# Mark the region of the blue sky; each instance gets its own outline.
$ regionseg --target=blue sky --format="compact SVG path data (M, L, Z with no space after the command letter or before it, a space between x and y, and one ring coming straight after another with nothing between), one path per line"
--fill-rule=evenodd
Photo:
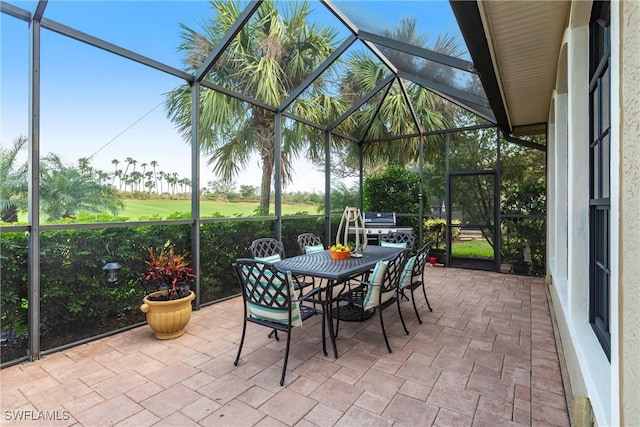
M43 29L42 34L41 84L42 90L41 119L41 152L61 155L66 162L74 162L81 157L92 157L92 165L104 171L114 171L112 160L133 157L140 164L157 160L161 171L178 172L180 176L190 178L190 148L175 131L171 122L165 117L163 106L164 94L184 82L177 78ZM180 39L180 22L199 30L201 19L211 12L207 1L70 1L50 0L47 6L45 17L169 65L181 69L181 58L177 50ZM1 56L1 144L6 147L18 136L28 134L28 80L28 28L26 23L2 14L0 18ZM408 12L417 15L422 29L434 37L441 32L453 33L458 30L447 1L334 1L357 25L394 26ZM286 191L324 191L324 177L301 158L296 164L295 184ZM235 181L239 184L260 185L260 175L256 160ZM320 3L313 2L315 20L322 23L328 22L345 32ZM37 2L11 0L7 3L32 11ZM217 178L208 171L204 160L201 186ZM117 167L124 168L124 162Z

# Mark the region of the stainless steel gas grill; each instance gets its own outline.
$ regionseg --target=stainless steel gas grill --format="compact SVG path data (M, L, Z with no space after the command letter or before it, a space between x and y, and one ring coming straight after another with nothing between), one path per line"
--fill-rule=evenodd
M367 239L367 244L379 245L381 236L390 232L404 232L413 233L413 229L410 227L400 227L396 226L396 216L394 212L365 212L363 215L364 226ZM351 227L348 232L351 234L355 234L355 230Z

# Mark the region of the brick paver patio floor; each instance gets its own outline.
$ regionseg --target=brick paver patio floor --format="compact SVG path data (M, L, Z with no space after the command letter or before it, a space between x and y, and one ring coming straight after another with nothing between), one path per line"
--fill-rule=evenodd
M314 317L293 333L285 386L279 386L285 340L268 339L266 328L250 325L239 367L233 365L241 332L242 302L238 297L194 312L186 334L177 340L156 341L147 325L0 371L2 425L145 426L149 425L202 426L430 426L570 425L546 293L543 279L450 268L427 268L428 294L434 312L428 312L422 296L418 305L424 324L418 324L410 301L401 302L410 335L404 335L396 310L389 308L384 313L393 353L387 353L377 315L362 323L341 322L338 343L340 358L322 355L320 317ZM32 418L17 422L16 417ZM47 421L37 417L58 419Z

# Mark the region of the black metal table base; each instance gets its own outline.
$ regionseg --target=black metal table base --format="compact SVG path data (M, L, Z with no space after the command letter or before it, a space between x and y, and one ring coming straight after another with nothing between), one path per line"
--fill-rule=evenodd
M338 318L342 321L357 322L366 320L370 318L373 314L373 310L363 311L361 307L351 304L343 305L336 307L332 308L331 313L334 318Z

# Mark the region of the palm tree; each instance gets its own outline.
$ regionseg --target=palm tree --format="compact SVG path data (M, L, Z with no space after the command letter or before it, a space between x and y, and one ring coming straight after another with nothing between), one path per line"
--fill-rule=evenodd
M150 195L153 186L155 182L155 179L153 179L154 174L150 171L149 171L144 174L145 182L144 180L144 185L147 190L147 191Z
M144 185L146 189L148 196L149 200L151 197L151 192L155 184L155 180L153 178L153 173L149 171L149 172L146 173L146 180L144 181Z
M400 86L394 83L376 115L376 102L372 103L369 108L363 109L356 114L354 131L356 136L362 136L367 130L367 137L372 139L418 133ZM355 100L372 90L381 79L388 72L387 68L367 51L356 51L349 56L346 67L347 71L341 85L343 97ZM424 131L448 128L452 120L453 106L438 96L416 84L404 82L408 96ZM418 160L418 138L413 138L379 143L367 144L363 153L366 168L370 171L389 164L395 164L405 167ZM430 46L428 37L417 33L416 18L403 18L398 28L384 33L386 37L455 57L459 56L463 53L452 36L439 36ZM402 69L408 69L417 74L430 75L432 80L451 85L455 75L451 69L429 61L421 68L413 62L402 65ZM394 50L381 47L381 52L396 64L406 62L409 55L399 54ZM425 152L432 155L444 152L442 139L430 138L426 141L433 146ZM355 143L349 147L349 157L355 157ZM370 122L372 127L366 129Z
M131 174L132 176L132 180L131 178L132 183L131 192L133 193L138 190L137 189L137 184L139 183L139 179L138 177L139 173L136 172L136 165L138 161L134 159L130 162L133 164L133 169Z
M93 170L90 164L90 159L88 158L83 157L78 159L78 165L79 169L86 177L91 178L93 173Z
M118 178L119 180L119 185L118 187L119 191L122 191L122 185L124 176L123 174L123 170L121 169L117 169L114 176Z
M224 85L273 106L279 105L291 91L302 83L335 48L336 30L307 23L312 13L309 2L283 2L285 11L281 17L276 0L265 0L256 11L252 25L245 25L239 35L231 42L221 60L212 67L207 79ZM260 108L248 105L239 100L211 90L202 92L201 146L214 172L225 180L230 180L247 166L252 154L257 152L260 157L262 173L259 211L262 216L268 213L275 162L274 137L275 124L273 114ZM193 73L243 12L232 0L212 0L213 16L204 22L202 34L183 24L182 43L178 49L184 53L187 70ZM175 89L168 94L166 105L167 115L176 125L186 140L190 142L191 126L190 86L185 85ZM290 161L301 153L308 142L306 135L299 132L285 133L281 159L283 186L292 180ZM327 112L322 108L309 108L308 111L320 114ZM329 101L330 109L341 110L337 102ZM317 104L330 98L317 96ZM323 81L317 81L316 91ZM313 98L306 101L313 105Z
M28 196L27 163L17 164L19 155L27 144L27 137L20 136L15 139L11 148L7 149L0 147L0 221L7 222L18 222L18 212L26 209Z
M172 173L167 176L168 184L171 184L171 194L175 196L176 186L178 182L178 174L175 172Z
M181 191L182 193L186 193L190 188L191 184L191 180L188 178L183 178L179 180L179 182L181 187Z
M159 191L161 195L163 192L163 182L165 178L166 174L164 171L159 171L157 180L160 182Z
M124 161L128 164L123 172L122 176L125 182L125 192L127 191L126 188L128 182L129 184L130 180L128 174L128 170L130 165L136 161L131 157L127 157Z
M117 159L114 159L110 162L113 164L114 164L115 169L113 177L113 181L115 182L115 178L118 177L118 164L121 162Z
M141 173L138 171L133 170L130 175L132 184L132 193L135 192L140 191L140 187L141 181L143 177Z
M80 169L65 165L58 156L51 154L42 159L40 170L40 191L42 212L48 222L71 217L81 212L109 212L115 215L123 206L118 197L114 188L108 185L104 185L94 180L88 180Z
M125 178L125 192L128 185L130 188L130 192L133 193L134 189L134 180L132 174L128 174Z
M102 184L103 185L107 185L107 181L109 177L109 173L99 170L97 171L97 176L98 182Z
M127 175L129 166L134 162L134 159L131 157L127 157L125 160L126 164L127 162L127 166L122 174Z
M156 169L159 164L156 160L152 160L150 163L150 164L153 168L153 177L154 185L156 189L156 194L158 194L158 188L156 184L155 183L157 182L157 178Z
M142 170L138 185L138 191L142 192L144 191L143 186L144 184L142 179L145 175L146 171L146 167L149 165L145 162L144 161L141 165Z

